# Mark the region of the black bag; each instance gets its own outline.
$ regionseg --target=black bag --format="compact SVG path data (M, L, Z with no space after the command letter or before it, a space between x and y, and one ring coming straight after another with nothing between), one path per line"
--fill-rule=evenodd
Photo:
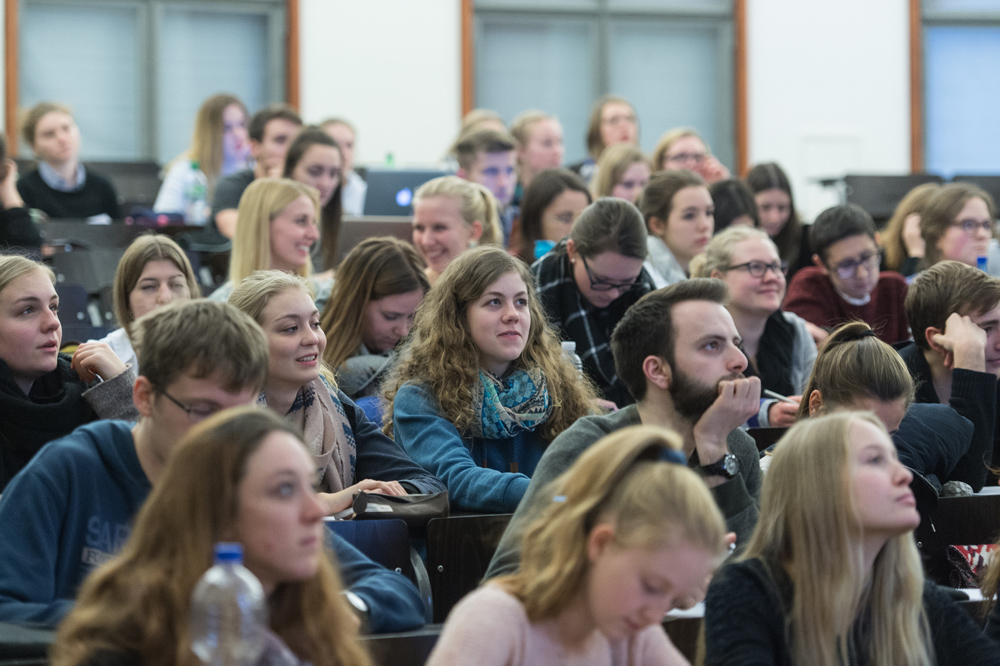
M431 519L449 517L450 507L447 490L433 494L412 494L397 496L360 492L355 495L353 506L354 520L402 519L410 527L424 527Z

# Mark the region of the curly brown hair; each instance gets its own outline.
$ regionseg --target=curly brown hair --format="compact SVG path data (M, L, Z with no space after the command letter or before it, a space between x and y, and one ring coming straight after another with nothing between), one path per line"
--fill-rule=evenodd
M553 409L552 415L541 428L542 437L549 442L579 418L592 413L592 401L596 396L594 386L579 374L562 351L561 344L549 324L536 295L533 276L527 266L500 248L483 246L463 253L450 263L417 310L413 331L400 356L400 360L382 385L382 396L386 403L386 414L391 415L394 398L400 387L407 382L424 384L437 399L442 415L464 434L474 419L473 390L480 368L479 353L468 326L467 312L469 304L482 295L492 283L509 273L516 272L526 284L531 325L525 347L514 366L522 369L539 368L545 375ZM392 437L392 418L386 418L385 433Z

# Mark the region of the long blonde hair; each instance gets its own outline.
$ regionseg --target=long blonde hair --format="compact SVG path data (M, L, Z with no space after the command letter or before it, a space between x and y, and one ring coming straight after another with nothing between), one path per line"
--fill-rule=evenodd
M612 195L612 191L622 178L626 171L634 164L639 163L646 164L653 171L652 165L648 158L638 146L625 143L619 143L605 148L597 162L597 170L591 185L591 195L595 199Z
M221 172L224 158L223 151L223 140L225 129L223 117L225 109L231 105L237 105L243 112L245 118L249 119L249 115L245 106L241 100L232 94L220 93L207 98L199 108L195 120L191 143L188 149L176 159L187 159L198 164L201 171L205 174L208 183L207 192L210 201Z
M593 385L576 371L562 351L560 343L548 322L536 295L533 276L526 265L500 248L480 247L464 252L451 262L418 308L411 336L400 352L400 360L382 384L382 396L386 403L385 413L391 416L393 402L399 387L408 382L426 384L439 403L441 414L461 432L465 431L475 418L473 406L473 388L478 381L479 353L469 328L467 312L470 304L481 296L492 283L508 273L517 273L526 286L531 323L525 346L515 366L526 369L539 368L546 376L548 392L555 408L551 416L540 428L543 439L550 441L579 418L591 413L591 402L595 396ZM384 431L392 437L392 419L387 417Z
M77 666L102 651L135 655L147 666L195 666L200 663L190 649L189 615L192 591L200 577L212 564L213 545L224 538L239 517L239 489L250 459L271 432L286 432L302 440L295 428L270 411L248 406L224 411L192 429L172 453L163 474L137 516L131 536L119 556L89 576L82 587L75 606L58 631L50 661L55 666ZM370 662L357 640L355 620L340 599L341 582L330 555L320 558L318 572L304 581L279 583L269 599L271 629L302 659L317 664L337 664L341 666L367 666Z
M922 600L924 578L919 554L910 532L889 539L878 554L868 579L863 574L863 535L851 489L850 425L862 420L885 432L885 426L871 413L845 411L800 421L779 441L762 488L759 520L744 554L744 559L757 558L771 565L783 567L793 582L794 594L790 615L787 619L790 652L795 663L822 666L838 666L851 651L864 655L871 666L924 666L934 663L934 649ZM869 618L870 644L851 646L853 624L861 617Z
M233 241L229 279L235 285L255 271L270 269L272 259L270 233L270 225L274 218L295 200L304 195L312 201L317 225L320 217L319 194L315 188L289 179L259 178L250 184L240 199L236 231ZM312 270L311 261L307 261L298 271L299 276L310 277Z
M725 522L710 492L699 476L684 464L680 437L672 431L655 426L632 426L608 435L586 450L576 462L541 493L541 500L560 498L547 504L528 525L524 533L520 572L496 581L521 600L530 621L537 622L555 616L572 601L584 584L589 567L587 544L592 529L598 524L611 522L614 526L615 542L623 548L659 548L685 541L720 556L724 553Z
M879 238L885 251L885 258L886 266L889 270L900 271L908 255L903 239L903 235L905 220L912 214L921 214L927 204L940 188L938 183L925 183L915 187L906 194L896 207L894 212L886 226L885 231Z

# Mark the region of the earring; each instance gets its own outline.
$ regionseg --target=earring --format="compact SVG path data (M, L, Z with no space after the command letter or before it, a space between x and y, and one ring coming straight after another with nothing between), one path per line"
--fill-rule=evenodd
M471 250L472 249L477 247L477 241L470 239L468 242L468 246Z

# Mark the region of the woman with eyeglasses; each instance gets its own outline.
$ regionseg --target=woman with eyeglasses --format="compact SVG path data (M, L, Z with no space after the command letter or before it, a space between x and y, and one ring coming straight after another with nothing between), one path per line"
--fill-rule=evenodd
M907 286L905 279L898 273L878 270L882 253L876 239L876 227L870 215L857 205L849 204L831 207L818 215L810 230L814 265L800 270L790 282L784 308L806 320L816 342L821 343L837 325L854 320L864 321L874 328L881 339L890 344L909 339L910 334L904 308Z
M709 277L723 279L729 288L729 301L727 305L742 340L743 350L748 360L747 374L760 376L762 390L789 397L789 401L764 398L757 417L748 423L753 427L788 427L794 423L801 393L807 382L818 351L805 321L797 315L782 311L780 307L785 294L785 273L787 266L780 258L776 246L762 230L743 227L731 227L713 238L704 253L692 260L692 277Z
M976 267L981 258L985 261L992 249L997 252L995 238L996 208L991 196L986 192L972 184L959 182L942 186L927 204L920 220L920 231L925 244L925 253L922 268L927 268L942 260L955 260Z
M594 394L591 383L581 377L563 352L539 305L530 271L525 264L499 247L481 247L468 250L450 262L418 308L413 330L399 354L399 361L382 384L387 416L386 430L411 458L446 484L452 509L491 513L514 512L548 443L579 418L591 413Z
M695 129L688 127L680 127L668 131L659 140L653 154L653 162L656 170L685 169L698 174L709 184L730 178L730 171L712 153L708 146Z
M532 265L539 300L561 339L576 342L576 353L581 358L585 375L596 384L607 408L619 408L635 402L617 375L609 344L612 331L630 306L654 288L652 279L643 267L647 251L645 224L638 208L623 199L606 197L599 199L585 209L573 224L568 237Z

